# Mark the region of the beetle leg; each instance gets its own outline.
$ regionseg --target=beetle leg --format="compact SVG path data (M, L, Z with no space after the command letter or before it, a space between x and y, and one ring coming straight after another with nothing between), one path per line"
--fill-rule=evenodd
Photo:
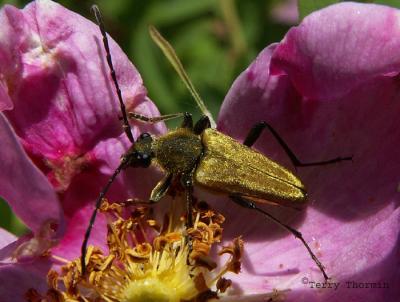
M158 183L152 191L151 194L150 198L149 203L155 203L159 201L166 193L171 184L172 178L173 175L171 173L167 173Z
M352 160L352 156L344 157L337 157L332 159L321 161L302 163L297 157L282 138L271 125L264 121L263 121L254 125L248 134L246 138L243 143L245 145L250 147L254 144L261 134L266 127L271 133L284 150L290 159L293 165L296 167L313 166L330 164L342 161L348 160Z
M186 224L188 228L193 227L193 176L193 172L187 174L183 174L181 178L181 182L185 190L186 202L187 217L187 221Z
M128 118L131 119L138 120L145 123L154 124L163 121L179 118L183 117L183 122L181 127L188 128L193 128L193 125L192 118L191 114L186 112L182 113L169 114L160 116L152 117L145 116L137 113L132 112L128 112Z
M187 174L183 174L181 177L181 182L185 189L186 203L187 219L186 224L186 228L192 228L194 224L193 223L193 176L195 169L192 169L194 170ZM187 234L185 237L185 241L189 248L189 252L186 261L188 265L190 262L190 255L193 249L193 244L191 235Z
M206 129L211 127L211 125L209 117L204 115L197 121L194 127L194 133L198 135L200 134Z
M159 122L177 118L183 117L185 113L181 113L169 114L160 116L152 117L145 116L137 113L132 112L128 112L128 118L141 121L145 123L154 124Z
M252 127L247 135L245 141L244 139L243 144L249 147L251 147L257 140L265 128L267 124L264 122L259 122Z
M137 198L129 198L119 204L126 207L129 206L146 205L151 205L155 203L151 200L144 200Z
M186 112L185 112L183 116L183 120L181 126L181 128L188 128L192 130L193 128L193 122L192 115L190 113Z
M294 235L298 239L301 241L308 251L311 257L321 271L325 279L328 280L329 278L325 271L324 267L304 239L301 233L295 229L285 224L267 212L260 208L256 206L253 202L246 198L242 196L238 195L230 195L231 200L243 207L254 210L262 214L276 223L280 226Z

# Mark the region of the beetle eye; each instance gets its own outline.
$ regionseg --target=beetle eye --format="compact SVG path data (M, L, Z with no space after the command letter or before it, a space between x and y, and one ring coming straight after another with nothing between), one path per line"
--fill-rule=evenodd
M151 136L150 135L149 133L143 133L140 135L140 139L145 139Z
M152 158L151 154L143 153L139 151L134 151L131 156L132 156L132 159L130 163L130 166L137 167L142 167L146 168L146 167L150 166Z
M143 167L147 167L150 166L151 162L151 157L147 154L142 154L141 162L141 166Z

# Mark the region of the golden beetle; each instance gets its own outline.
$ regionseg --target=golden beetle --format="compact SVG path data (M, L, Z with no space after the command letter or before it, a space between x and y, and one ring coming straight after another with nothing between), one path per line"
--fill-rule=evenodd
M99 208L104 197L115 178L124 169L131 167L148 167L154 162L166 173L152 191L148 203L156 203L165 195L174 179L178 178L185 191L187 210L187 225L192 227L192 201L193 186L199 186L211 191L226 193L231 200L243 207L255 210L277 223L290 232L302 242L326 279L328 278L323 266L305 241L300 232L283 223L259 207L254 203L269 203L294 207L304 204L307 198L306 190L300 179L288 170L259 152L251 148L260 135L263 129L267 128L277 140L289 156L294 166L307 166L328 164L351 159L351 157L339 157L324 161L305 163L300 162L277 132L266 122L257 123L250 131L243 143L241 143L211 127L210 119L206 114L194 125L191 114L187 113L172 114L156 117L148 117L130 112L126 112L113 66L107 37L98 7L92 6L101 31L107 55L107 60L116 89L121 108L124 129L133 146L122 156L121 162L101 192L96 202L96 207L93 213L83 241L81 261L83 275L85 271L85 259L88 240ZM179 128L159 137L153 137L147 133L142 133L135 142L127 119L134 119L149 123L154 123L180 117L184 120ZM174 51L167 41L161 36L155 28L151 27L150 32L151 36L164 52L198 103L200 107L205 106L191 83Z

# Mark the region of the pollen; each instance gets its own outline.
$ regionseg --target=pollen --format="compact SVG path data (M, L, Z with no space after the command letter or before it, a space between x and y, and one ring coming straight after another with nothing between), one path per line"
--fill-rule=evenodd
M80 258L66 263L59 271L51 270L47 275L49 289L44 295L31 288L26 294L26 301L59 302L89 301L124 302L156 302L204 301L224 295L233 282L225 278L227 272L239 273L240 269L240 260L243 250L243 241L238 237L228 246L219 247L223 230L221 226L225 219L222 215L212 210L203 204L194 210L194 227L186 228L184 215L178 215L173 202L170 210L159 221L154 218L150 208L138 207L131 209L123 204L110 204L104 199L101 211L108 217L108 226L107 239L108 249L107 253L98 247L89 246L85 261L87 270L82 276ZM224 262L218 259L222 255L227 255ZM216 265L221 262L221 266Z

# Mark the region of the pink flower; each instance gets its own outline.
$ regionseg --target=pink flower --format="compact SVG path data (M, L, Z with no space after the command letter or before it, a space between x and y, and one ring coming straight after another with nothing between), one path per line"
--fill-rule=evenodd
M251 211L242 209L228 201L215 204L226 217L224 236L227 241L241 234L245 242L245 254L241 274L229 276L234 282L234 301L260 301L276 288L287 301L395 301L400 294L397 285L400 281L399 260L399 170L398 151L400 135L397 119L400 109L397 94L400 45L398 25L399 11L385 6L345 3L326 8L307 17L300 26L292 29L281 43L267 47L233 85L226 98L219 117L219 129L242 141L254 123L264 119L272 124L302 161L312 161L352 155L353 161L318 167L298 168L298 173L308 189L309 203L307 210L299 213L276 207L268 210L300 230L326 268L332 280L323 286L323 277L299 241ZM0 105L4 109L15 108L6 114L28 154L37 164L45 159L46 165L39 165L59 194L55 198L51 186L20 148L12 130L3 118L0 134L7 147L0 151L7 155L16 154L16 161L28 171L15 177L14 187L18 189L26 172L32 177L31 187L42 187L48 197L37 205L50 204L53 208L51 217L28 202L22 208L21 203L32 196L16 196L17 190L9 190L11 204L36 235L32 238L58 240L63 232L47 238L41 228L50 218L62 226L61 212L67 220L66 234L60 244L52 249L53 253L69 259L77 257L88 215L82 205L93 201L118 161L127 143L117 120L118 110L112 87L105 93L107 70L101 63L103 56L93 52L93 39L99 35L94 25L49 1L37 1L21 11L8 6L1 11L0 66L1 74ZM52 263L44 259L37 259L33 263L1 265L0 270L0 295L4 301L18 301L29 287L46 292L45 276ZM145 93L138 74L113 42L113 53L128 106L137 110L137 103L145 100ZM287 156L269 134L262 134L255 147L284 165L292 167ZM136 185L121 181L113 186L111 198L122 199L146 180L142 176ZM0 255L7 255L16 238L1 230L0 235ZM150 102L140 106L145 114L157 114ZM105 231L96 225L97 235L93 242L101 244ZM36 87L33 96L25 87ZM28 210L38 212L34 221ZM33 38L29 35L33 30L41 39ZM95 52L103 52L99 41ZM134 87L132 96L128 94L129 87ZM134 128L135 137L139 129Z
M36 262L33 266L30 262L57 242L62 237L64 226L64 217L60 203L53 188L45 177L26 155L13 131L4 116L0 113L0 138L2 143L1 154L1 195L9 202L13 209L32 231L34 234L19 239L5 231L0 229L0 260L5 263L0 264L0 293L4 301L12 301L15 292L18 298L18 291L12 290L19 287L26 290L29 286L36 286L44 281L45 270L48 266L43 269L43 261ZM19 246L19 251L16 257L21 264L8 264L6 261ZM50 228L50 223L54 224L54 228ZM14 301L22 301L17 299Z
M281 43L272 45L263 50L252 64L237 79L228 93L219 116L219 129L241 140L256 121L264 120L273 125L302 161L315 161L342 156L353 156L353 161L324 166L296 169L308 189L309 203L307 211L300 213L278 209L270 210L301 231L326 268L332 282L340 283L337 288L325 289L313 282L324 282L321 274L301 244L290 235L253 213L226 204L220 205L231 224L225 232L235 235L238 229L242 231L248 262L244 261L241 274L234 278L244 293L261 293L274 289L291 289L285 294L287 301L397 301L400 295L399 236L400 226L399 191L400 105L398 77L400 69L400 11L386 6L343 3L316 12L309 16L297 27L291 29ZM255 147L287 167L292 166L287 156L269 133L262 135Z
M37 258L44 251L54 245L53 252L62 257L70 258L79 255L81 242L96 198L109 177L119 163L120 157L130 144L122 130L118 117L120 109L115 94L115 89L110 79L108 67L104 61L105 53L98 27L93 23L53 2L44 0L30 3L22 11L6 4L0 11L0 108L5 116L0 116L1 156L0 195L6 199L14 211L32 231L32 234L16 240L2 231L1 236L0 296L2 301L20 301L28 287L44 288L46 275L51 263ZM115 42L110 39L110 45L119 82L127 107L148 116L159 115L157 109L147 97L140 75ZM149 171L137 170L121 174L108 196L116 200L121 200L134 195L145 196L157 177ZM140 125L132 127L134 137L147 129L157 134L166 131L162 124L152 127ZM96 230L104 230L100 237L94 232L91 242L104 245L105 222L100 219L96 224ZM19 262L37 260L28 264L9 264L11 254Z

